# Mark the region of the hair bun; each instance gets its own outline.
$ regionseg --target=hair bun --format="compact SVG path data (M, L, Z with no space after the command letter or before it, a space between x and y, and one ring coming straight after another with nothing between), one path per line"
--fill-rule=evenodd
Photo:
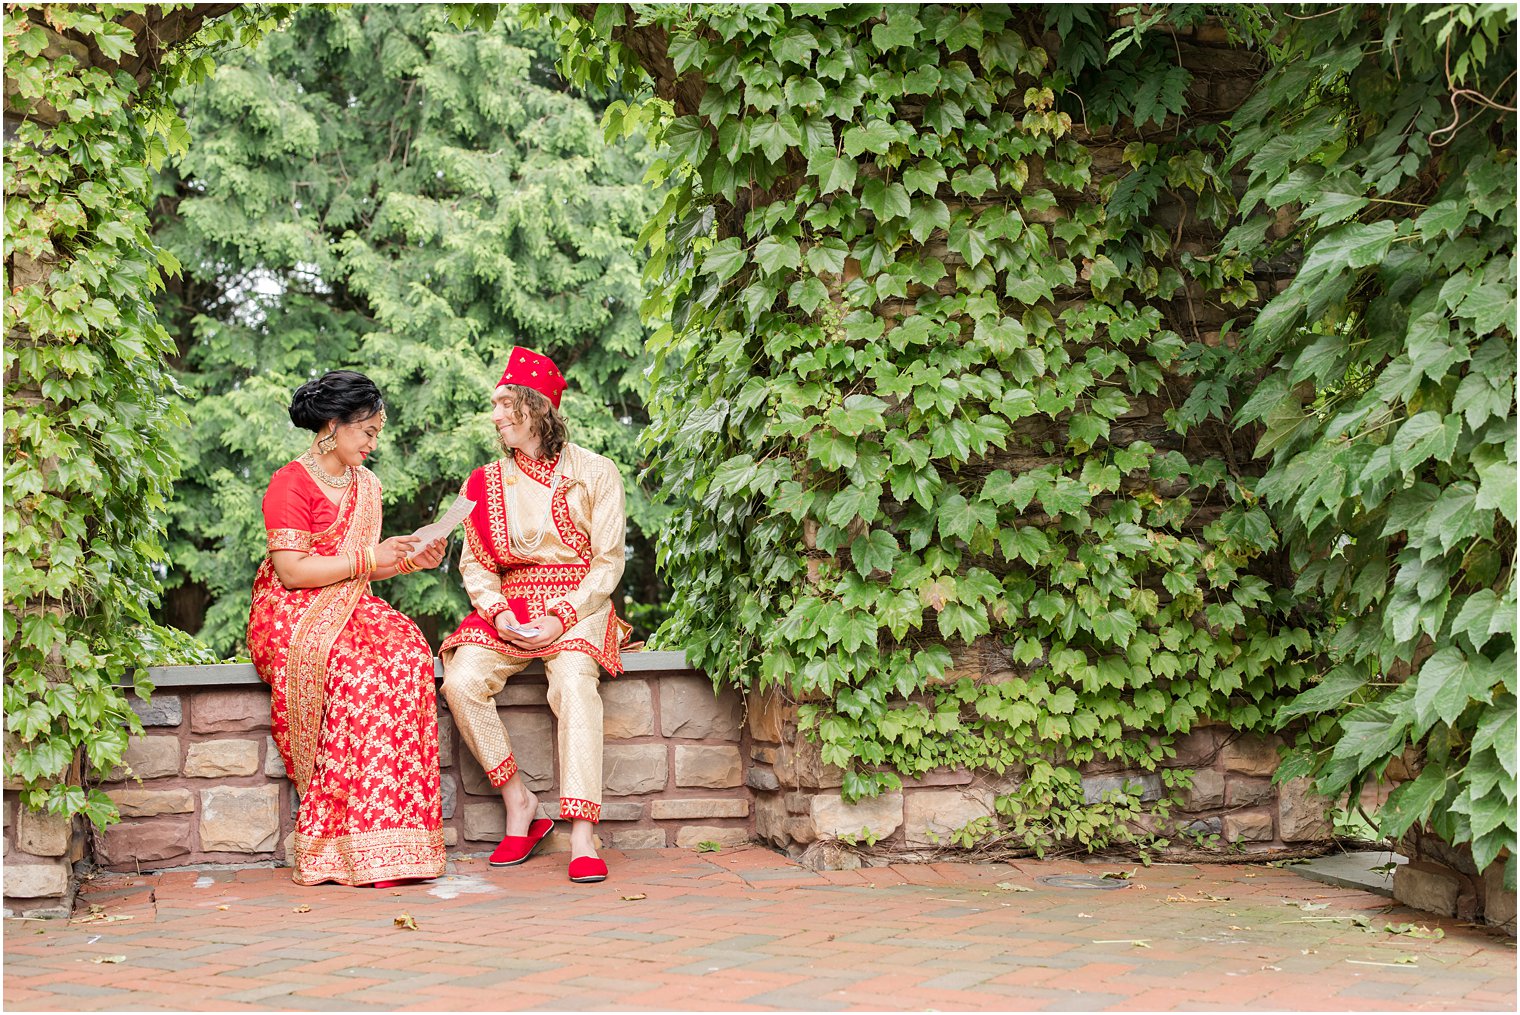
M354 422L371 417L383 409L383 400L378 389L370 379L354 371L341 370L331 372L302 384L293 393L288 412L292 423L299 428L316 432L332 421Z

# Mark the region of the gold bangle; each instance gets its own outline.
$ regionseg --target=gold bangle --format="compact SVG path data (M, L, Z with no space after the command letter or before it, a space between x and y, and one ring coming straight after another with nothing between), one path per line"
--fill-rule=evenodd
M373 573L377 568L375 547L365 547L364 549L366 566L365 571L366 575Z

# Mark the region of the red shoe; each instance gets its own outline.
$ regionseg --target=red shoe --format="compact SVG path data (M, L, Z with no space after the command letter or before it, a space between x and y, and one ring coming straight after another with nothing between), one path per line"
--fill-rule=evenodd
M591 883L604 881L608 874L608 868L604 861L596 857L577 857L570 861L568 872L570 881L577 883Z
M527 860L553 828L554 822L549 819L537 819L531 823L527 836L505 836L489 859L489 865L495 867L506 867L521 864Z

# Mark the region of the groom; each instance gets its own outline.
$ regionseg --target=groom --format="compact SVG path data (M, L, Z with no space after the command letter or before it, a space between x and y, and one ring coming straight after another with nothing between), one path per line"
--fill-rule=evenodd
M604 881L608 869L596 853L594 826L599 820L602 786L603 716L598 684L602 667L615 676L622 671L619 649L630 627L614 613L610 598L621 577L625 558L624 486L612 461L571 443L559 407L566 382L550 358L516 346L491 397L492 418L506 457L472 471L463 492L476 503L466 524L460 571L474 610L441 647L445 671L443 691L463 739L502 796L506 811L506 835L489 860L494 867L524 863L553 827L551 819L534 820L538 802L521 777L494 699L509 678L525 669L531 659L544 658L549 702L557 720L561 818L572 821L570 881Z

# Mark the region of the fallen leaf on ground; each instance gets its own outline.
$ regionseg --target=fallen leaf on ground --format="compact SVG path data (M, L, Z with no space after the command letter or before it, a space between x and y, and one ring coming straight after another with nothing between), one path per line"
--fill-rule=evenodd
M1010 882L1001 882L996 884L997 888L1005 891L1020 892L1031 892L1034 890L1029 887L1015 884Z
M118 964L126 961L126 955L104 955L93 957L92 962L96 964Z
M1128 880L1133 877L1135 870L1127 871L1115 871L1105 872L1100 875L1100 879L1124 880Z
M230 909L230 905L220 905L215 908L220 911L225 911Z
M306 913L311 911L311 907L305 903L292 908L292 913Z
M1137 947L1150 948L1149 939L1103 939L1101 940L1093 940L1093 944L1127 944Z
M1419 939L1432 940L1439 940L1444 938L1444 930L1438 927L1433 929L1429 927L1412 923L1396 924L1385 924L1384 930L1389 933L1408 936Z
M622 901L638 901L646 899L647 895L644 893L636 893L638 894L625 895L621 896Z
M722 848L719 843L712 841L704 841L697 844L696 849L697 852L719 852Z
M408 913L403 913L393 919L393 926L397 928L402 928L412 930L419 930L418 926L414 918Z

